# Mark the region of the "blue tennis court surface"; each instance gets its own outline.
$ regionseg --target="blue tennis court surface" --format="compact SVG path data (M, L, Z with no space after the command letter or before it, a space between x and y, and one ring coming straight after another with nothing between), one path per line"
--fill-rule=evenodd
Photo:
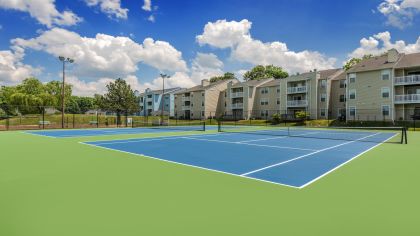
M304 187L363 153L393 137L395 133L361 132L353 135L358 135L353 141L326 139L321 139L285 136L265 136L260 134L244 133L224 133L201 135L160 138L137 139L91 142L85 142L87 144L109 149L136 154L171 162L225 173L293 187L300 188ZM312 131L302 131L302 135L310 135ZM324 132L328 135L332 132L317 130L317 134Z
M51 137L58 138L75 137L94 136L112 135L131 134L159 133L172 132L179 132L194 131L201 127L187 126L183 127L179 126L173 129L169 128L138 127L140 128L108 128L100 129L102 128L90 129L79 129L57 130L51 130L31 131L27 131L27 133L38 135ZM215 130L218 128L215 126L207 126L206 129L209 130Z

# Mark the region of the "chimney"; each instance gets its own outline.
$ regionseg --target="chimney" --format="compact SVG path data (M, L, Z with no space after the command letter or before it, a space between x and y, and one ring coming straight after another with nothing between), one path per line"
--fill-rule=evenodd
M201 81L201 85L204 86L206 86L210 84L209 80L208 79L204 79Z
M392 49L388 50L388 60L386 60L390 63L396 62L398 60L399 54L397 50L395 49Z

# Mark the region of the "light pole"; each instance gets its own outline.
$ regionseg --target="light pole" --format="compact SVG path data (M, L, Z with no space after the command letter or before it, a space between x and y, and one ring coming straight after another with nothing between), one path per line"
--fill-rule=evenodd
M66 58L62 56L59 56L59 60L63 63L62 72L62 80L61 97L61 118L62 128L64 128L64 122L65 104L65 100L64 102L65 96L65 64L68 63L73 63L74 61L74 60L70 58Z
M164 104L165 88L165 78L170 78L170 76L161 73L160 75L162 79L162 86L163 84L162 91L162 96L161 101L162 99L161 105L162 103L161 108L161 125L163 125L163 120L164 108Z

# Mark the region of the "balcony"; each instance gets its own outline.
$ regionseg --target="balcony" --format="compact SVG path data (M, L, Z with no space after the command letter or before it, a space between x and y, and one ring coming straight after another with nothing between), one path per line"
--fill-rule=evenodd
M231 109L243 109L243 103L234 103L232 104L231 105Z
M183 96L182 98L182 102L189 101L190 101L190 96Z
M395 104L407 104L420 103L420 94L408 94L404 95L395 95L395 99L394 100Z
M234 98L243 97L243 92L232 92L231 94L231 98Z
M306 93L307 91L307 87L305 86L300 86L296 87L289 87L287 88L287 92L288 94L301 93Z
M189 105L183 105L182 108L182 110L190 110L191 108L191 106Z
M405 85L420 84L420 75L409 75L407 76L395 77L394 82L395 85Z
M304 107L308 105L308 101L306 100L295 100L291 101L287 101L287 106L290 107Z

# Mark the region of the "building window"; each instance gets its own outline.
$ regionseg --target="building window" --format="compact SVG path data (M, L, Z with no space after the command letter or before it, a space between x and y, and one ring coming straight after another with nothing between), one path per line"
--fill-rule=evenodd
M201 116L204 117L204 113L205 113L203 110Z
M224 101L224 107L228 106L227 105L226 101L225 103Z
M268 99L267 98L263 98L260 100L260 104L263 105L268 105Z
M280 93L280 88L278 88L276 89L277 93Z
M321 102L325 102L326 100L327 94L323 93L322 92L320 100Z
M345 80L341 80L339 81L340 85L339 87L341 88L345 88L345 85L346 81Z
M204 101L202 101L202 106L204 106Z
M349 74L349 83L355 83L356 79L356 74Z
M349 114L351 117L355 117L356 115L356 107L352 106L354 107L349 107Z
M320 112L320 116L325 117L326 115L326 109L321 109Z
M325 79L320 81L321 83L321 88L326 88L327 84L327 80L326 81Z
M350 91L349 89L349 99L356 99L356 90L355 89L351 89Z
M381 92L382 98L389 98L390 96L390 91L389 87L383 87L382 89L381 87Z
M383 70L381 73L381 79L384 80L389 80L390 78L390 71L388 70Z
M265 87L261 89L261 94L268 94L268 89L269 91L268 87Z
M343 95L340 95L339 100L339 102L345 102L345 95L341 94Z
M280 105L280 98L277 98L277 105Z
M390 106L388 105L382 105L382 114L385 118L385 116L389 116L390 114Z
M262 110L261 113L262 118L263 117L267 117L268 115L268 110Z
M202 94L202 96L206 95L203 93L205 92L200 93Z

